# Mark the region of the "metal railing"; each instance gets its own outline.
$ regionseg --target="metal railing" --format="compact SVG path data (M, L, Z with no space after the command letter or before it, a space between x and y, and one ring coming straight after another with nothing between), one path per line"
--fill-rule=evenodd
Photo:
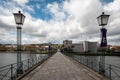
M120 67L108 64L105 64L105 71L104 69L102 74L101 72L102 68L101 70L99 59L98 61L99 57L97 56L90 56L76 55L67 53L63 53L66 55L81 63L86 66L99 73L103 75L104 76L105 76L110 80L120 80Z
M50 55L46 54L41 56L40 56L32 58L33 59L28 59L21 62L22 63L22 67L23 73L21 74L17 74L17 63L12 64L1 67L0 68L0 80L17 80L15 79L29 70L33 67L37 65L39 65L43 62L48 58L51 56L53 55Z
M108 64L105 64L105 76L106 76L111 80L120 80L120 67Z

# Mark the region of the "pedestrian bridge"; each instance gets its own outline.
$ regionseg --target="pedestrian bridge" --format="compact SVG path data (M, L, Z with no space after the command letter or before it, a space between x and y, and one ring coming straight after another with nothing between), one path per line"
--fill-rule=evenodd
M60 52L57 52L57 53L53 55L53 56L48 59L42 64L28 74L20 80L108 80L108 79L98 73L87 67L82 64L81 64L69 57L65 55Z

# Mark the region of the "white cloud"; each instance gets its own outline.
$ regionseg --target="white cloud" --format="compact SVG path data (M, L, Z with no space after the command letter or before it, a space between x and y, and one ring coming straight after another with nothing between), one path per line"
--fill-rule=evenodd
M120 13L119 15L120 11L120 0L114 0L114 1L110 3L105 5L104 8L105 12L106 10L106 15L107 13L110 14L110 18L107 26L106 26L108 30L108 40L110 44L114 44L118 45L120 40L119 37L120 39L120 34L119 36L120 32L120 27L119 29L120 25L119 22L120 24Z
M29 0L13 0L13 1L18 3L19 4L25 4L29 2Z
M77 42L84 40L96 41L100 41L100 28L98 25L96 17L100 15L102 11L104 11L109 14L111 15L110 18L108 25L106 26L108 30L108 40L110 44L112 42L110 41L116 40L119 38L120 28L119 29L120 17L119 19L120 13L120 9L118 5L120 5L119 0L114 0L114 2L102 6L102 3L98 0L66 0L62 3L60 4L55 2L53 3L49 3L46 7L46 11L49 11L50 15L52 16L52 19L47 20L37 19L32 16L31 16L29 12L33 12L36 11L32 8L35 7L39 8L41 9L42 7L35 5L26 5L27 2L28 4L28 0L23 0L23 2L20 2L23 4L20 6L14 4L16 3L11 3L9 9L6 6L5 10L2 10L5 8L0 6L0 10L4 11L2 12L0 14L0 29L3 25L8 27L4 28L6 29L2 28L6 34L7 33L6 39L4 36L4 40L6 40L12 36L13 39L10 41L14 41L16 40L15 35L9 34L11 35L10 37L8 36L9 32L6 31L9 29L13 32L16 32L15 24L12 13L15 12L19 11L17 10L22 10L22 14L23 12L26 16L25 22L22 29L23 33L23 43L34 43L53 42L62 42L62 40L67 39L71 39L74 41L79 41ZM22 0L16 0L17 2L22 1ZM9 28L13 27L12 28L12 29ZM112 36L113 38L113 39L111 38ZM22 9L24 8L25 10ZM115 36L118 35L117 37Z
M55 21L60 21L65 19L66 17L66 15L64 11L60 8L59 4L55 2L56 3L49 4L47 5L47 9L48 9L52 16Z
M120 0L114 0L114 1L106 5L105 5L104 9L108 11L113 11L111 12L115 11L113 12L118 11L120 11Z

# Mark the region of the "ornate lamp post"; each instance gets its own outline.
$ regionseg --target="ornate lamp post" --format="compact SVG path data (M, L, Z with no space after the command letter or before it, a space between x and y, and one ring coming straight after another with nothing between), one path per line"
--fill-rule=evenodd
M23 25L25 18L25 17L19 10L18 13L13 13L15 20L16 25L17 23L17 74L19 74L23 73L21 59L21 29L22 29L21 25Z
M51 55L51 43L49 43L48 48L48 53L50 57Z
M105 54L105 49L107 46L107 36L106 38L107 29L103 26L107 25L108 21L110 15L104 14L104 12L101 12L103 13L99 16L97 18L99 26L102 26L101 30L100 28L101 34L101 44L100 45L102 49L102 53L100 57L100 62L99 66L100 74L101 72L104 76L105 70L105 56L102 54Z

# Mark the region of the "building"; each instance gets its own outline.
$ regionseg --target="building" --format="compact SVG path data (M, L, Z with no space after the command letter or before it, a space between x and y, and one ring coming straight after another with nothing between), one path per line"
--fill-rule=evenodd
M91 42L85 41L84 40L83 45L84 52L92 52L96 53L97 51L97 46L98 42Z
M63 48L69 51L72 50L74 52L87 52L96 53L98 49L98 45L97 47L98 43L99 42L92 42L86 41L79 43L72 44L72 41L70 40L64 40L63 43Z
M120 52L120 46L112 46L111 45L110 50L113 50L115 52Z
M71 48L72 44L72 41L70 40L64 40L63 43L64 48Z
M76 43L72 45L72 48L73 52L84 52L83 46L84 45L80 43Z

